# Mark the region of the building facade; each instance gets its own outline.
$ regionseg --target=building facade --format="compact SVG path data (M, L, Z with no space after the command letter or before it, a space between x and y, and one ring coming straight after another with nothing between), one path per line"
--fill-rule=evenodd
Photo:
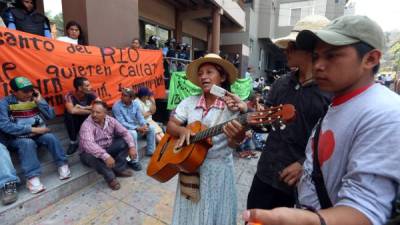
M227 54L231 59L235 53L240 53L241 57L241 74L244 75L248 67L254 68L252 76L255 78L268 76L274 70L279 70L285 67L286 61L284 54L272 42L273 39L288 35L297 21L309 15L322 15L332 19L343 15L346 0L247 0L244 5L246 16L246 29L240 32L227 32L222 34L221 45L222 55Z
M223 29L242 30L245 26L245 14L238 2L231 0L123 0L116 1L101 0L62 0L62 5L64 16L64 21L72 20L76 20L82 23L88 34L88 40L91 45L124 47L128 46L134 37L139 37L145 45L150 35L156 35L160 38L159 42L160 46L169 39L174 38L180 43L185 43L192 46L192 55L198 51L219 52L220 36Z

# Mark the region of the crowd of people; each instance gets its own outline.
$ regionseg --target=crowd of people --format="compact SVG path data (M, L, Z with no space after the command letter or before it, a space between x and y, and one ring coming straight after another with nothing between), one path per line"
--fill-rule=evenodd
M400 139L400 97L373 80L379 69L385 37L380 26L366 16L344 16L331 21L321 16L311 16L299 20L288 36L272 41L284 51L291 70L273 83L267 97L263 101L258 85L254 86L255 92L247 103L230 92L230 86L238 77L237 65L240 61L240 55L232 63L215 54L208 54L190 63L186 69L188 80L200 87L203 93L189 97L180 102L171 115L167 125L167 131L170 135L178 137L177 148L189 143L193 134L187 125L200 120L207 128L224 122L223 133L211 138L212 146L208 152L205 160L196 173L180 172L172 220L173 225L192 225L237 224L237 198L233 160L233 149L248 150L250 140L259 141L260 157L247 199L247 210L242 214L246 222L276 225L305 224L325 225L360 224L385 225L395 209L393 204L400 187L400 173L396 165L400 160ZM92 92L90 83L86 78L76 77L73 82L74 89L65 95L65 121L70 141L67 151L63 149L58 138L50 132L45 121L55 117L54 111L35 88L27 77L19 76L10 80L11 94L0 99L0 184L3 204L11 204L17 200L17 185L20 181L10 157L9 151L17 152L28 190L34 194L44 191L46 186L40 182L41 168L37 153L39 147L43 146L50 152L57 167L60 181L68 179L72 176L66 157L79 150L80 160L103 176L111 190L118 190L121 186L116 177L131 177L133 173L128 168L138 171L142 169L139 159L138 138L146 138L146 155L151 156L154 152L156 144L164 135L163 128L151 118L156 111L155 101L150 90L142 86L137 92L129 88L121 88L121 99L114 103L110 114L106 104ZM3 18L7 27L49 37L49 20L35 11L36 5L34 0L18 0L15 8L6 11ZM233 118L244 113L257 111L283 104L293 104L296 109L296 118L282 130L269 127L248 131L248 127ZM66 35L61 40L77 44L85 44L79 24L72 22L67 24ZM188 50L170 40L163 51L165 56L186 59ZM225 97L218 97L210 93L212 85L217 85L227 90ZM157 37L151 36L144 48L157 49ZM132 40L132 48L141 48L140 40L136 38ZM267 139L259 138L267 130L269 134ZM251 151L245 157L254 157Z
M18 153L22 171L26 179L26 185L29 191L34 194L44 191L46 187L40 182L41 168L37 154L38 148L45 147L51 154L58 169L60 181L72 177L67 161L67 156L75 153L78 148L81 162L96 169L104 178L112 190L118 190L120 185L115 176L127 177L132 176L132 172L128 170L127 166L138 172L142 169L139 159L138 148L138 138L146 137L146 155L151 156L155 149L156 142L162 138L163 130L156 122L151 119L151 115L155 113L156 107L151 91L145 87L141 87L136 94L131 88L122 88L121 93L121 100L116 102L111 109L114 117L109 116L107 105L92 92L90 82L85 77L76 77L73 82L75 90L72 90L65 95L65 105L64 122L68 132L70 143L67 151L64 150L58 137L51 133L44 120L54 119L55 115L53 108L47 103L28 78L19 76L12 79L9 84L12 91L10 95L3 98L0 102L0 117L1 151L2 159L0 174L3 191L2 200L3 204L11 204L17 200L17 190L16 185L20 182L10 158L8 150Z

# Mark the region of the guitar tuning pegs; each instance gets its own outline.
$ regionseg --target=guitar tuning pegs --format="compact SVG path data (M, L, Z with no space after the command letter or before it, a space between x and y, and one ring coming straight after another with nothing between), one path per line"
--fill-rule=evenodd
M286 127L286 125L284 123L280 122L280 130L284 130Z

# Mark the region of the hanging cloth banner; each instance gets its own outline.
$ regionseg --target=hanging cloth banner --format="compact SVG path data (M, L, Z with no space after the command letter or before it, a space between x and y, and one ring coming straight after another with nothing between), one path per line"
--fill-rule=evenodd
M168 100L168 105L166 109L171 110L175 109L178 104L184 99L189 96L198 95L202 92L201 88L197 86L188 80L187 80L185 72L174 72L171 77L169 89ZM246 100L249 96L251 92L252 88L252 82L251 78L246 78L242 79L238 79L235 83L231 85L231 89L233 93L237 94L242 100Z
M171 78L169 88L167 110L171 110L175 109L178 104L184 99L189 96L198 95L202 92L201 88L192 83L191 81L187 80L185 72L173 72Z
M73 78L78 77L85 77L91 82L93 89L100 98L110 106L121 97L120 91L122 87L129 87L136 90L141 86L145 86L151 89L156 98L165 98L163 59L161 50L154 50L106 47L83 46L71 44L35 35L0 27L0 98L11 93L8 84L11 79L17 76L24 76L31 80L34 85L41 93L50 105L54 107L58 116L64 112L63 96L68 92L73 90Z
M243 100L247 100L249 97L253 89L252 86L252 78L248 77L250 78L237 79L231 86L231 91L237 95Z

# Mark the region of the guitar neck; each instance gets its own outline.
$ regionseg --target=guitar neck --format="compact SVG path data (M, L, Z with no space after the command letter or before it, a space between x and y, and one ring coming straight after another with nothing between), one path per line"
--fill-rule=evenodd
M234 119L227 121L223 123L209 128L199 132L194 136L192 137L190 142L192 143L200 141L207 138L221 134L223 131L223 129L222 129L224 125L232 121L232 120L236 120L243 125L247 124L246 123L246 119L247 115L245 114L243 114Z

